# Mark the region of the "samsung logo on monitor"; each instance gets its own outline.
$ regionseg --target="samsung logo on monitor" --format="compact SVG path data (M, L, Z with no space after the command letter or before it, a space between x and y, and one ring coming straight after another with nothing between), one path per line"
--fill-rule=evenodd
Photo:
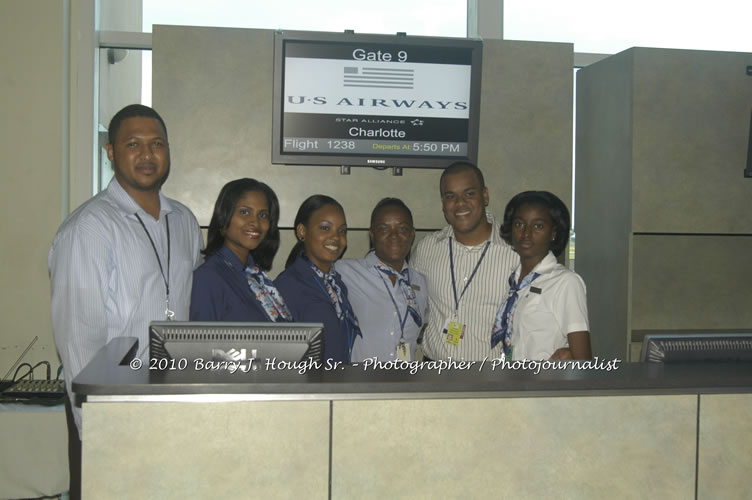
M387 162L384 160L378 160L368 159L367 162L369 164L384 164Z

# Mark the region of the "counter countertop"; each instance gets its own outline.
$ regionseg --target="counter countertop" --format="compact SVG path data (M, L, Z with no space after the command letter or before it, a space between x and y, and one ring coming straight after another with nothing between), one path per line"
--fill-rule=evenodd
M453 366L448 368L448 361L404 363L403 368L392 366L381 369L365 362L354 366L325 366L317 370L306 364L288 365L274 370L265 369L264 362L255 360L250 371L246 361L233 374L226 370L210 370L190 362L173 364L171 369L151 369L146 362L137 370L128 365L137 349L137 340L133 338L116 338L101 349L95 358L73 381L73 391L82 396L116 396L126 400L130 397L181 395L247 395L249 399L357 399L526 397L679 394L738 393L752 392L752 363L706 363L684 364L627 363L616 360L593 360L588 367L554 368L551 362L513 362L503 367L493 360L471 362L452 360Z

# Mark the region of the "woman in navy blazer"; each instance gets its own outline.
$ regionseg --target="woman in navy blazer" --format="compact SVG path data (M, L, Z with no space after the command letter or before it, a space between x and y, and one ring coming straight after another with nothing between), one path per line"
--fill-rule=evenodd
M333 268L334 262L342 256L347 244L347 227L343 208L335 199L324 195L313 195L304 201L296 215L295 230L297 241L288 258L285 270L275 279L275 284L287 300L288 305L297 322L319 322L324 324L324 359L349 363L355 337L362 335L347 296L347 289L339 275Z
M190 321L227 321L250 322L291 321L292 317L284 301L265 272L270 269L281 239L278 227L279 213L279 202L273 190L267 185L254 179L244 178L229 182L222 189L216 202L208 231L208 243L204 253L207 261L194 271L190 311Z

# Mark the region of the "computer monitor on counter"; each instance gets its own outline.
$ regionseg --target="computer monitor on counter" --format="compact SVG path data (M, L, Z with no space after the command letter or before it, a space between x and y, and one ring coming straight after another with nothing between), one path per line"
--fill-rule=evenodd
M281 361L321 360L323 356L323 323L302 323L276 322L258 323L226 322L193 322L155 321L150 324L150 359L185 360L191 364L197 359L216 362L239 362L255 359L259 360L274 359Z
M715 332L704 333L700 332L684 333L648 334L644 337L640 360L644 362L668 363L679 362L752 362L752 332L729 333Z

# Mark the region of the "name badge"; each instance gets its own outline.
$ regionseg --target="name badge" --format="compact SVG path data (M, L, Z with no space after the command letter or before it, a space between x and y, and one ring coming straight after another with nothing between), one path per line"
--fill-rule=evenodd
M397 346L396 353L397 359L403 361L411 361L411 352L409 344L405 343L406 342L402 342Z
M460 341L464 336L466 326L456 321L447 320L442 333L446 336L445 343L456 346L459 345Z

